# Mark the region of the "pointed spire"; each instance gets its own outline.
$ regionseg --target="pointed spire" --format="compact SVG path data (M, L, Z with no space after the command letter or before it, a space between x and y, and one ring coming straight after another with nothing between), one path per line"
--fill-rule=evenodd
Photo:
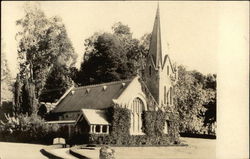
M153 59L156 69L157 69L162 66L162 53L161 38L160 21L159 4L159 2L158 1L157 8L154 24L152 33L151 38L149 52L149 54Z

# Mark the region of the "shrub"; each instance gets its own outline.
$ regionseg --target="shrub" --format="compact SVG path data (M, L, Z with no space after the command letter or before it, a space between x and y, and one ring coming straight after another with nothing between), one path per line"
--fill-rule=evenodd
M0 127L1 140L9 141L22 142L46 143L47 143L53 139L56 135L56 133L59 128L59 126L55 124L53 125L46 124L45 121L38 116L33 114L33 115L29 116L25 115L20 115L17 117L12 117L6 116L6 118L7 122L1 122Z

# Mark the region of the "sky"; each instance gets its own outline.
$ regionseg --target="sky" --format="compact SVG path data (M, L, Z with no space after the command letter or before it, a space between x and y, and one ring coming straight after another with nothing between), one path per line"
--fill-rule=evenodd
M186 66L190 70L195 69L205 74L210 73L217 73L218 38L219 18L219 13L221 5L216 2L188 2L161 1L159 4L160 8L162 43L162 49L164 54L169 54L172 61ZM61 17L78 56L77 67L79 67L84 53L84 40L90 36L95 32L100 31L111 31L111 26L116 22L120 21L124 24L128 25L133 33L133 37L139 38L144 34L152 31L155 14L157 6L157 2L152 2L148 1L144 2L140 1L135 2L127 1L119 1L121 2L109 1L104 2L90 1L86 2L82 1L71 2L63 1L44 1L39 3L48 18L49 17L57 15ZM4 48L13 78L17 72L17 43L14 36L17 32L17 28L15 24L16 20L24 16L23 6L24 2L6 1L2 3L1 25L2 41L5 46Z

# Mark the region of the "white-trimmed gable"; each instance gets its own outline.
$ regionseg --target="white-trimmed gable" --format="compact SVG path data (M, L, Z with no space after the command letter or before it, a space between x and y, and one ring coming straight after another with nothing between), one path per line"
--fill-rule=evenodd
M162 66L162 70L165 70L166 68L166 72L168 67L169 67L169 74L175 73L172 63L170 59L169 55L166 55L164 58L163 65Z
M139 76L138 76L134 78L123 92L118 98L113 100L116 103L125 108L130 109L131 109L131 106L134 99L139 98L143 103L145 107L144 109L147 110L146 96L142 90L142 88L141 84L139 80Z

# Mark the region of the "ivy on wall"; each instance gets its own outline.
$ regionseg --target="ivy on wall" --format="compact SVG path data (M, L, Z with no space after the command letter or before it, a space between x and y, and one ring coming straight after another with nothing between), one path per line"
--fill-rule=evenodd
M121 144L127 144L125 143L129 136L129 131L131 123L130 118L130 110L121 107L117 105L114 105L108 109L109 116L111 117L109 122L111 123L110 135L113 140L113 143L116 144L120 145Z
M178 123L175 118L171 116L172 114L168 112L164 112L160 110L156 111L144 111L142 117L143 124L142 129L145 135L130 135L129 131L130 129L130 122L131 124L130 117L130 110L121 107L117 105L113 105L113 106L107 109L107 113L108 119L111 124L110 135L98 134L89 134L89 143L96 144L101 144L124 145L168 145L172 143L179 143L179 138ZM169 120L169 126L168 130L169 130L168 134L164 134L164 126L166 120Z
M147 137L147 143L145 144L152 145L167 145L171 143L179 143L179 139L178 122L174 120L174 118L170 116L173 114L159 110L157 111L147 111L143 112L142 121L143 119L143 130L145 133ZM169 122L168 133L166 134L165 135L164 130L165 122L167 121Z

